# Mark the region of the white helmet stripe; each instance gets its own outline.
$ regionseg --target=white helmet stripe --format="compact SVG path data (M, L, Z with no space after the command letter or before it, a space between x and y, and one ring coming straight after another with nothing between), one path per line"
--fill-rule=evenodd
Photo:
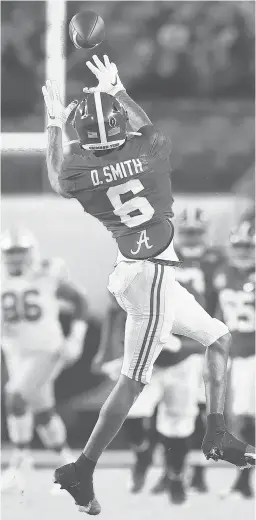
M100 92L96 92L94 93L95 105L97 114L98 126L99 126L100 140L102 144L107 143L107 139L105 127L103 112L102 107L101 97Z

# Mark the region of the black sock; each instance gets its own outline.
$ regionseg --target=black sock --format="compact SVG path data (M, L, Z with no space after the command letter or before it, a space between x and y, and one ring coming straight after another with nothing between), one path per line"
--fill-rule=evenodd
M191 439L192 449L201 451L201 447L202 443L205 433L205 421L204 417L205 413L205 405L200 405L199 408L199 412L196 420L195 427L194 431L191 437Z
M96 462L93 461L87 457L82 453L74 464L75 464L76 471L79 478L80 479L84 478L90 475L92 476L96 465Z
M243 419L241 429L241 435L243 440L249 444L254 446L255 444L255 425L254 420L252 417L248 416L244 416Z
M241 488L250 486L249 485L249 482L251 471L252 468L248 468L244 469L241 471L240 469L235 482L233 486L232 485L233 489Z
M137 447L141 446L144 442L146 440L148 440L148 433L145 427L144 428L144 423L143 418L130 418L132 419L127 419L124 424L125 433L129 444L132 447Z
M205 466L196 465L195 464L193 473L194 477L196 477L202 479L204 475L205 467Z
M168 472L177 476L181 475L184 469L185 461L188 451L189 451L188 438L176 438L165 438L164 442L165 450L166 465Z

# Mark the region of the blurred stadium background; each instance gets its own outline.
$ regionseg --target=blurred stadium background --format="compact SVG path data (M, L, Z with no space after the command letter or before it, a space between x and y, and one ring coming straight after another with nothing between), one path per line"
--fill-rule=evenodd
M60 256L64 258L74 281L86 290L90 307L90 324L81 361L61 374L56 386L59 409L67 423L71 446L78 448L90 431L103 398L109 387L104 379L90 373L90 363L99 345L101 321L108 307L107 280L115 258L116 246L106 230L89 216L82 213L75 201L66 201L53 194L47 179L44 151L46 141L43 100L40 89L47 77L61 77L66 101L82 97L82 86L94 84L92 74L85 67L85 62L94 52L74 49L68 37L68 20L82 8L94 9L105 19L107 31L106 41L98 49L97 54L107 53L117 64L122 78L130 95L143 106L153 121L171 138L173 145L173 185L176 215L184 206L197 204L208 212L211 220L211 241L224 247L231 227L245 210L254 206L254 23L255 2L205 1L82 2L57 0L43 1L5 1L1 1L2 94L2 130L1 141L2 201L1 205L2 229L18 222L31 229L38 239L44 256ZM252 512L252 508L232 510L223 505L211 516L211 502L203 502L196 506L191 518L222 519L233 514L234 520ZM145 512L141 498L131 502L129 496L124 496L123 503L136 518L151 520L153 512L167 518L166 507L160 512L152 506ZM11 503L7 502L4 520L31 519L35 509L28 508L24 516L13 516ZM52 518L61 513L47 505L44 513L36 511L37 518ZM117 449L126 448L121 432L111 447ZM2 411L2 439L6 441L4 405ZM218 479L225 479L223 471L213 478L213 487ZM94 391L104 382L104 393ZM73 137L72 130L67 129L67 141ZM182 519L185 514L179 512L176 517ZM113 519L113 512L108 507L108 513ZM3 462L7 452L3 451ZM35 448L39 441L35 438Z

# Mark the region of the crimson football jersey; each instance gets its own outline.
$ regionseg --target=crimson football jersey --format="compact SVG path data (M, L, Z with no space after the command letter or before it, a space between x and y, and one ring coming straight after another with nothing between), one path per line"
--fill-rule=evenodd
M242 270L230 265L226 265L215 273L214 283L218 295L218 301L217 316L221 318L227 325L232 335L232 342L230 351L231 357L247 357L255 354L255 273L253 269Z
M222 264L224 260L224 256L222 252L219 248L207 248L203 254L198 258L182 257L182 253L178 250L178 256L182 259L182 264L175 269L175 276L177 281L191 293L204 309L211 314L214 306L211 300L212 296L212 290L213 286L212 283L214 274L218 266Z
M104 154L86 151L78 145L75 153L67 157L64 161L60 182L61 188L78 200L86 212L95 217L107 227L117 241L120 251L126 258L141 259L153 257L164 251L172 241L173 235L173 227L169 219L173 216L172 207L173 202L170 175L170 141L151 124L140 129L140 134L127 139L123 146L118 149L113 149Z

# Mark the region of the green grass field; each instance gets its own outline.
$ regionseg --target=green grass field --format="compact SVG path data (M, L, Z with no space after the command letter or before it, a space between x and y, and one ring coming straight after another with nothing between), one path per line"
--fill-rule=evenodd
M208 468L207 479L209 486L209 493L203 496L192 495L185 506L172 506L166 495L155 497L150 494L150 489L160 474L160 468L153 468L149 475L144 491L138 495L131 495L127 490L127 483L130 471L126 468L99 468L95 476L95 486L98 498L102 506L102 512L98 519L105 520L221 520L252 520L254 516L254 500L232 499L221 500L218 496L218 492L230 484L236 471L232 468ZM63 491L57 496L51 495L53 469L36 469L28 477L24 492L13 491L2 496L2 520L73 520L83 518L82 514L78 512L71 498ZM84 518L89 518L84 512Z

